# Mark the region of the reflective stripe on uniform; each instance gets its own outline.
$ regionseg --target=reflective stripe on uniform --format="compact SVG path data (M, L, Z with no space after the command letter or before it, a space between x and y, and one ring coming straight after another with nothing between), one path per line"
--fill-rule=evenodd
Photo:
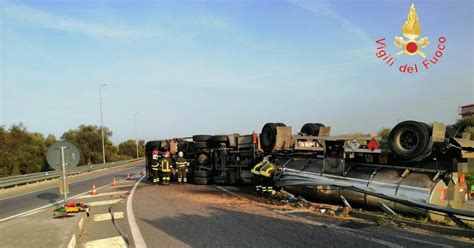
M183 167L188 166L188 162L176 162L177 167L179 168Z
M276 166L271 163L269 163L267 164L260 169L260 175L266 177L271 177L271 176L276 169Z
M260 175L260 169L265 166L268 162L264 161L261 162L257 164L251 169L251 173L258 175Z
M161 168L162 172L168 172L172 171L170 169L170 162L168 160L164 159L160 162L162 169Z

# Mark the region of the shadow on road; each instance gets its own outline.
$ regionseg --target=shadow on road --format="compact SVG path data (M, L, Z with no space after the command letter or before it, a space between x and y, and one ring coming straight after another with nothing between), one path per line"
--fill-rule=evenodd
M59 194L55 193L45 192L47 193L41 193L37 195L37 198L47 200L51 203L54 203L58 201L60 196Z

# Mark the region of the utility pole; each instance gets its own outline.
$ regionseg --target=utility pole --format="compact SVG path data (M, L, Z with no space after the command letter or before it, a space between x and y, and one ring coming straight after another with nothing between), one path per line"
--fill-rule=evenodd
M139 156L139 145L138 140L137 123L137 115L140 113L136 112L134 114L134 121L135 131L136 147L136 157L138 160Z
M102 145L102 151L103 161L104 165L106 163L105 154L105 139L104 135L103 118L102 101L102 87L108 86L106 85L108 84L101 84L99 88L100 105L100 109L101 127Z

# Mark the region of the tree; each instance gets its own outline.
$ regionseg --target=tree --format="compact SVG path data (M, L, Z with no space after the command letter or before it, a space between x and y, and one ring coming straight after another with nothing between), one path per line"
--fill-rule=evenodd
M46 154L48 146L47 139L45 139L43 135L39 133L30 133L22 123L13 125L6 131L4 127L0 127L0 176L6 176L38 172L45 168L47 163L46 160ZM55 139L53 135L48 136L50 142Z
M80 151L81 155L80 165L89 164L97 164L103 162L102 155L102 145L101 130L98 126L92 125L86 125L82 124L76 129L67 131L62 135L62 139L70 142L77 146ZM112 132L106 127L104 127L104 136L105 152L106 162L115 161L119 159L117 155L117 149L110 140L112 136Z
M381 128L378 133L378 135L381 139L386 140L388 140L389 135L391 131L391 128Z
M118 154L124 156L126 156L130 158L136 158L136 151L137 147L136 142L135 140L129 139L119 144L118 149ZM144 150L145 142L144 140L140 140L139 139L138 144L139 157L144 157Z
M460 133L462 132L466 132L471 134L471 139L474 139L474 117L470 117L470 118L459 119L453 126L457 131L458 129Z

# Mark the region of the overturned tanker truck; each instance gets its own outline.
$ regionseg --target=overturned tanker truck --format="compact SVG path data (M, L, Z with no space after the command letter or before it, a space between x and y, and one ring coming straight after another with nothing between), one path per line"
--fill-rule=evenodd
M262 130L260 141L265 154L272 156L272 161L282 168L282 172L277 179L276 185L283 187L288 191L314 200L344 204L354 207L377 208L392 212L400 212L428 217L436 221L447 221L452 218L456 222L460 221L454 214L473 217L473 209L467 209L468 191L465 179L465 174L474 172L474 143L467 134L456 135L456 130L438 123L431 125L414 121L404 121L394 127L387 140L379 140L375 138L351 139L329 135L330 128L318 123L305 124L298 135L292 135L292 129L283 124L267 123Z
M372 138L350 138L330 135L330 128L320 123L305 123L298 134L293 134L292 128L282 123L268 123L263 126L260 136L255 133L247 135L197 135L185 138L156 141L150 141L146 144L147 172L151 163L153 150L168 151L174 154L179 150L184 152L186 159L192 164L189 172L195 184L232 184L253 183L253 176L250 172L251 168L266 156L281 169L275 178L276 186L283 187L288 191L309 199L366 208L380 208L391 211L424 216L436 221L446 221L450 218L456 219L455 214L474 217L474 212L467 210L467 197L468 191L464 175L474 172L474 143L467 134L457 134L456 130L439 123L429 125L414 121L405 121L396 125L392 130L387 140Z

